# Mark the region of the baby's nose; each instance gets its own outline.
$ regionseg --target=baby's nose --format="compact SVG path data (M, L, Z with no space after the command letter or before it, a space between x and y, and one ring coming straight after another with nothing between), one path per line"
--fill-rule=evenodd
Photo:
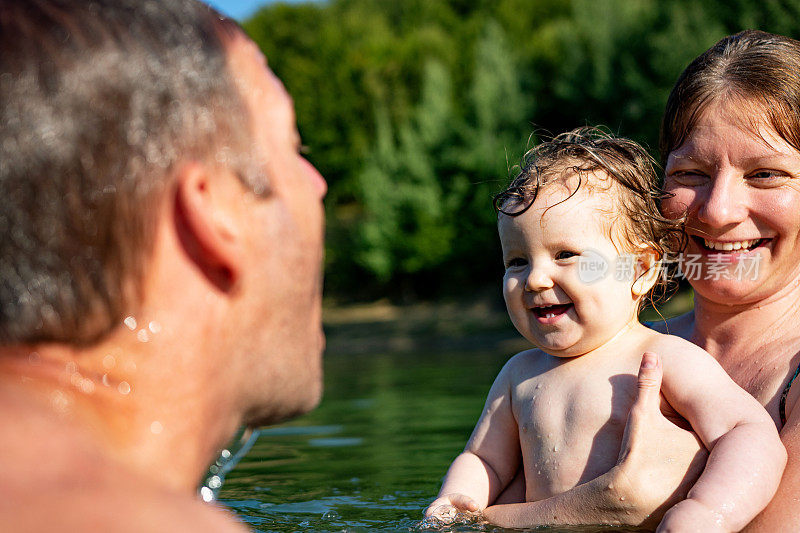
M553 282L552 278L545 268L537 268L539 267L531 269L529 274L526 279L525 290L535 292L537 292L548 289L553 287Z

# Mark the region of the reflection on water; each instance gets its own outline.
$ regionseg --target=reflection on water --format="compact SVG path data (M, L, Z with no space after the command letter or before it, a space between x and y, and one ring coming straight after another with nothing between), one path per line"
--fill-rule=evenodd
M319 409L287 424L262 430L258 441L228 477L218 497L255 531L266 532L318 531L323 532L385 532L432 531L420 528L421 513L438 491L440 481L453 458L461 451L483 406L484 399L494 378L510 354L465 352L429 354L377 354L325 357L326 391ZM478 524L455 524L438 531L504 531Z

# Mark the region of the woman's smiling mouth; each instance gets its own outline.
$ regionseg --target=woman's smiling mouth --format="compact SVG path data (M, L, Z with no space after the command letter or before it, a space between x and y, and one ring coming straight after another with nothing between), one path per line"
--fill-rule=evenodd
M772 239L768 238L764 238L748 240L732 241L723 241L707 239L702 237L692 236L692 239L697 243L700 248L713 253L738 253L749 252L772 241Z

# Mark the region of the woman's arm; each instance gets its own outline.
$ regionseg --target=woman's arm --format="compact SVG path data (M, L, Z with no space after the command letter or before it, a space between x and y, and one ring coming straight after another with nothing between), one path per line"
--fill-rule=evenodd
M795 402L787 408L788 416L786 423L779 434L788 454L788 461L776 494L765 509L743 530L749 533L755 533L779 531L800 531L800 503L797 498L800 493L800 406L795 396Z
M761 405L748 393L735 384L716 360L694 345L681 341L686 346L676 346L665 361L662 392L671 405L688 420L710 453L705 469L696 483L688 493L688 497L667 512L659 528L664 531L682 531L699 528L704 531L740 531L767 505L777 489L786 461L786 451L781 443L773 421Z
M692 432L676 433L675 426L662 415L660 408L661 369L657 366L646 366L652 359L644 358L638 377L638 393L627 422L617 466L604 475L570 490L541 501L488 507L483 514L492 523L505 527L533 527L541 525L630 525L655 526L668 508L684 498L702 470L705 463L706 453ZM654 451L676 436L686 438L675 449L692 450L691 455L675 457L673 461L653 462Z

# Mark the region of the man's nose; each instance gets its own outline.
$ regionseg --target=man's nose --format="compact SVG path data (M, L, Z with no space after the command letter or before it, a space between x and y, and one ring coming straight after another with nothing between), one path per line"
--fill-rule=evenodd
M301 158L302 162L315 190L319 193L319 198L324 198L327 192L327 182L317 169L305 158Z
M710 227L722 228L740 223L747 217L747 210L744 197L746 185L740 177L735 176L733 172L720 172L712 177L705 194L699 197L700 204L697 211L697 219Z

